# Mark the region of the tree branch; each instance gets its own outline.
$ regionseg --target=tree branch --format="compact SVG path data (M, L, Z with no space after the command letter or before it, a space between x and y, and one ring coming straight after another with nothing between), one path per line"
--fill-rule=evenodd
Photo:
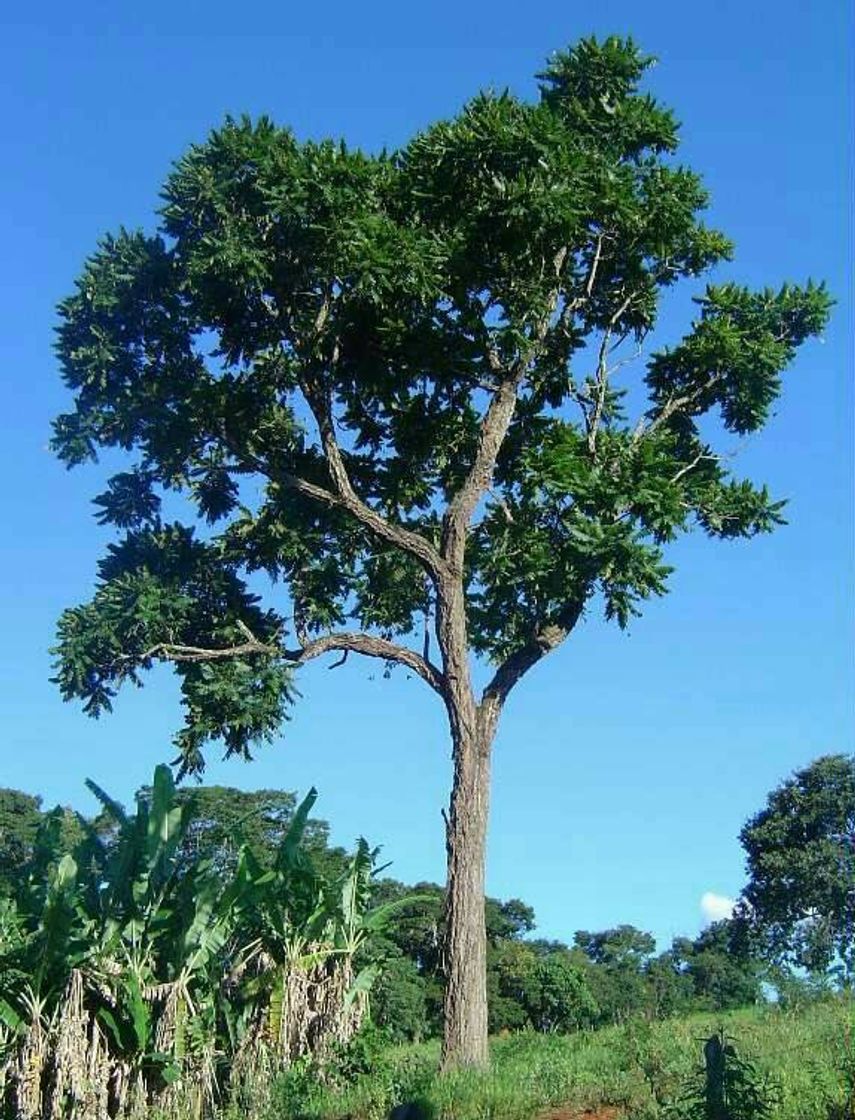
M441 556L457 571L462 568L466 534L473 513L479 501L490 486L497 459L515 411L518 393L531 361L544 342L560 293L560 284L557 283L550 296L548 309L542 318L525 353L520 355L497 387L482 421L475 457L463 485L451 501L443 518ZM558 251L553 262L556 278L560 275L568 250L564 247ZM495 356L488 350L491 365L498 374L500 367L494 363Z
M671 477L670 482L675 483L689 473L703 461L720 461L722 456L707 453L707 449L703 449L690 461L681 468Z
M656 430L672 416L687 406L692 404L724 377L720 371L713 371L704 382L691 392L678 397L670 396L659 412L652 416L643 416L636 426L632 439L634 445Z
M599 350L595 378L596 393L593 412L589 418L586 413L588 449L593 458L596 454L596 441L605 405L610 374L619 366L615 365L611 370L608 365L609 344L615 327L623 314L627 311L634 297L634 293L630 293L611 317L603 335ZM624 340L619 337L616 346Z
M558 329L566 332L569 328L570 322L575 312L587 302L592 296L597 274L603 255L603 246L605 241L609 239L607 234L601 232L597 235L596 246L590 269L584 283L584 292L573 299L566 301L561 311L557 325Z
M204 647L168 642L159 643L149 648L135 661L144 662L156 658L178 662L206 662L251 655L276 656L299 665L331 652L349 653L353 652L406 666L428 683L440 696L444 694L445 681L441 671L428 660L410 649L383 638L362 632L340 632L322 636L311 640L295 649L287 649L275 644L261 641L252 635L248 628L239 622L238 626L246 636L246 641L225 647Z
M313 383L310 377L304 375L299 381L301 391L315 419L334 489L330 490L289 473L274 472L255 461L260 472L286 486L327 505L345 510L378 537L417 559L428 572L437 579L446 567L437 549L421 534L390 522L360 499L351 483L335 433L329 397L319 384ZM329 319L333 291L329 290L322 297L312 328L310 349L318 344ZM278 311L268 308L269 313L278 324ZM333 365L338 359L338 346L336 342L333 352Z
M490 718L496 718L513 686L536 664L556 648L565 640L581 618L585 603L585 596L563 608L555 621L541 628L528 643L510 655L497 669L493 677L484 690L481 700L481 708L488 712Z
M445 573L447 567L441 555L427 539L418 533L391 522L369 506L358 496L350 480L335 433L329 398L321 388L304 378L301 382L301 389L317 424L322 447L334 488L333 492L294 476L286 475L281 479L285 484L315 499L345 510L378 537L418 560L431 575L438 578Z
M428 660L409 648L380 637L362 632L339 632L317 638L298 649L280 651L280 655L297 664L303 664L328 652L335 651L344 653L353 652L406 666L418 675L438 693L444 695L445 679L440 670Z

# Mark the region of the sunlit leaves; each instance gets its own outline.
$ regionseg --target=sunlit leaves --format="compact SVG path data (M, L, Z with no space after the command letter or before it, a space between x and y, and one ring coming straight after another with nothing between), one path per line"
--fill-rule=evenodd
M655 328L664 291L731 258L732 244L702 220L709 198L698 174L676 162L678 123L644 88L651 62L629 39L586 40L551 57L533 101L506 91L475 95L455 116L422 130L397 152L373 155L330 141L303 141L266 119L230 119L179 158L164 187L159 233L122 232L103 240L60 310L57 352L75 407L55 422L54 448L69 466L116 447L134 456L96 499L99 519L129 533L107 556L93 600L60 621L59 679L64 695L80 697L93 715L108 708L119 685L148 667L164 644L233 647L247 627L264 642L282 642L285 620L258 604L244 581L260 572L279 584L298 639L353 625L422 644L435 599L422 567L364 525L339 500L319 428L334 429L353 491L374 513L439 547L442 513L464 483L477 452L483 418L499 382L521 374L516 412L468 537L464 574L469 644L478 654L501 661L595 601L623 627L648 598L666 591L666 545L692 527L724 539L766 532L782 520L782 505L762 487L734 476L711 431L752 433L767 421L797 347L822 330L831 304L825 289L811 285L753 292L733 283L710 285L699 299L697 320L679 344L613 370ZM252 740L272 735L293 694L282 658L259 654L179 665L187 722L178 742L186 765L199 767L205 742L222 737L229 752L248 753ZM164 502L179 509L186 525L161 525Z
M217 548L195 540L191 530L175 525L128 534L101 562L99 584L91 603L65 611L58 626L57 681L65 698L81 697L89 714L96 716L110 709L118 687L127 679L139 684L140 674L164 656L164 644L211 649L227 648L244 642L246 626L261 643L275 638L282 623L271 613L261 611L255 598L222 558ZM252 742L269 737L281 723L292 694L289 669L279 657L256 653L204 663L189 661L178 665L186 722L176 739L181 767L192 770L202 767L202 746L209 740L222 739L228 753L248 754Z
M840 754L821 757L770 792L765 807L747 822L739 836L747 858L748 881L738 911L740 924L748 926L778 959L787 959L812 971L821 972L835 964L850 983L855 972L855 756Z
M71 855L55 814L44 819L30 858L17 868L21 881L14 898L0 898L0 1005L7 1093L12 1097L37 1074L32 1114L78 1115L84 1107L83 1094L111 1098L111 1112L125 1117L137 1108L122 1089L132 1078L147 1106L162 1112L179 1107L201 1113L200 1085L208 1102L223 1100L229 1089L238 1097L247 1049L270 1070L325 1048L328 1035L345 1040L360 1023L370 973L354 979L353 952L380 927L379 915L366 912L377 852L361 840L351 860L338 853L325 873L302 845L315 823L307 817L317 795L313 789L296 810L292 796L275 831L279 840L273 860L230 831L227 839L238 847L237 860L214 865L198 847L199 804L192 792L177 790L170 767L158 766L151 785L138 792L135 811L127 812L94 782L86 782L104 810L96 823L82 822L89 834ZM301 1030L316 992L324 987L325 1004L310 1033ZM67 1075L72 1062L86 1075L83 1082ZM283 1031L271 1030L274 1013L280 1017Z
M677 146L677 123L672 112L660 106L651 96L639 94L639 86L646 70L656 61L653 57L643 55L631 40L612 36L601 42L592 37L552 56L546 70L540 74L542 98L552 111L562 119L579 142L626 159L639 157L645 150L657 153L673 151Z
M654 400L654 414L674 408L679 416L698 416L718 406L724 425L731 431L742 434L756 430L766 422L771 406L781 390L780 372L793 360L797 348L809 337L821 333L832 304L826 288L808 283L804 288L786 284L776 293L769 289L757 293L733 284L708 287L704 296L699 299L700 315L692 330L677 347L657 353L649 363L647 381Z

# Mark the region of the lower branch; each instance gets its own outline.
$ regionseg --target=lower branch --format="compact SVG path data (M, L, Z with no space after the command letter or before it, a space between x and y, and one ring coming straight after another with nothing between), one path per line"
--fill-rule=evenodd
M380 637L360 632L342 632L325 635L309 641L295 649L288 649L256 639L244 625L238 624L247 637L245 642L226 647L202 647L164 641L148 649L136 660L143 662L157 658L179 662L202 662L252 655L260 655L280 657L295 664L303 664L329 652L348 653L352 652L407 666L442 696L445 690L445 679L440 670L428 660L409 648Z
M406 666L416 673L438 693L443 696L445 689L445 679L440 670L428 660L414 651L389 640L361 632L341 632L320 637L309 642L297 650L280 650L280 655L297 664L302 664L329 652L336 651L346 653L353 652Z

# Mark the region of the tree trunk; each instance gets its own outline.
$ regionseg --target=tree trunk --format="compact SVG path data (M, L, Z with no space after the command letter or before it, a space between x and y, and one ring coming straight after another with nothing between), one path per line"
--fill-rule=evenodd
M486 842L490 788L490 756L499 710L497 706L478 706L471 680L463 582L461 577L439 583L437 590L436 632L443 658L445 685L444 696L453 746L453 784L446 826L447 876L443 966L445 978L444 1027L441 1064L443 1069L462 1066L485 1067L489 1061L486 975L485 874Z
M474 733L454 737L454 777L446 835L448 863L446 899L444 1029L441 1067L471 1066L484 1067L488 1062L487 988L486 983L485 864L490 785L490 736L478 733L477 724Z

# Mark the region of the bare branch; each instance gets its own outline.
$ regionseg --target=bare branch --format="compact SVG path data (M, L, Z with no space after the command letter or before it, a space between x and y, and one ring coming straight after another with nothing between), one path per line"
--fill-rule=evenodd
M548 302L548 308L538 325L530 344L509 370L504 371L504 378L497 387L482 421L474 461L461 488L449 504L443 519L441 552L443 559L449 562L455 572L461 570L467 529L478 502L490 486L498 455L514 414L519 390L532 360L543 345L560 295L560 286L557 282ZM565 246L556 253L553 263L556 278L559 278L568 251Z
M717 455L709 454L704 451L700 451L693 459L674 474L670 480L671 484L675 483L689 473L703 461L719 461L722 457Z
M587 281L585 287L585 292L587 299L591 296L593 289L597 272L601 258L602 248L605 237L601 232L597 238L597 242L596 249Z
M153 645L138 656L122 655L120 661L135 661L141 664L155 659L168 660L179 662L203 662L236 658L251 655L282 656L283 650L276 645L254 639L224 647L203 647L166 641Z
M586 416L588 449L593 458L596 454L596 441L603 414L608 388L610 374L617 368L618 364L610 369L608 365L609 344L615 327L631 304L635 294L631 292L613 314L604 332L599 349L595 378L596 392L593 411L590 416Z
M341 632L320 636L295 649L286 649L274 643L263 642L253 636L244 624L238 623L239 629L248 636L245 642L223 647L203 647L170 642L157 643L134 660L141 664L156 658L178 662L206 662L253 655L276 656L299 665L331 652L341 652L345 657L352 652L407 666L440 694L444 695L445 681L440 669L414 651L384 638L362 632ZM343 658L331 668L343 663Z
M339 632L314 639L299 650L283 651L283 656L294 663L303 664L331 651L353 652L406 666L422 678L440 695L444 695L445 681L439 669L415 651L384 638L362 632Z
M506 520L510 524L514 524L514 519L513 514L509 504L502 494L495 492L490 486L487 491L502 511Z
M604 332L599 350L597 366L594 380L596 388L593 412L586 417L587 425L587 441L589 451L592 457L596 455L596 440L604 409L608 386L608 373L606 363L609 342L611 337L611 325Z
M568 300L561 311L557 326L559 330L566 331L573 316L577 310L590 300L594 287L598 270L602 259L602 251L604 242L608 239L606 234L600 233L597 237L596 248L588 274L584 284L584 293L572 300Z

